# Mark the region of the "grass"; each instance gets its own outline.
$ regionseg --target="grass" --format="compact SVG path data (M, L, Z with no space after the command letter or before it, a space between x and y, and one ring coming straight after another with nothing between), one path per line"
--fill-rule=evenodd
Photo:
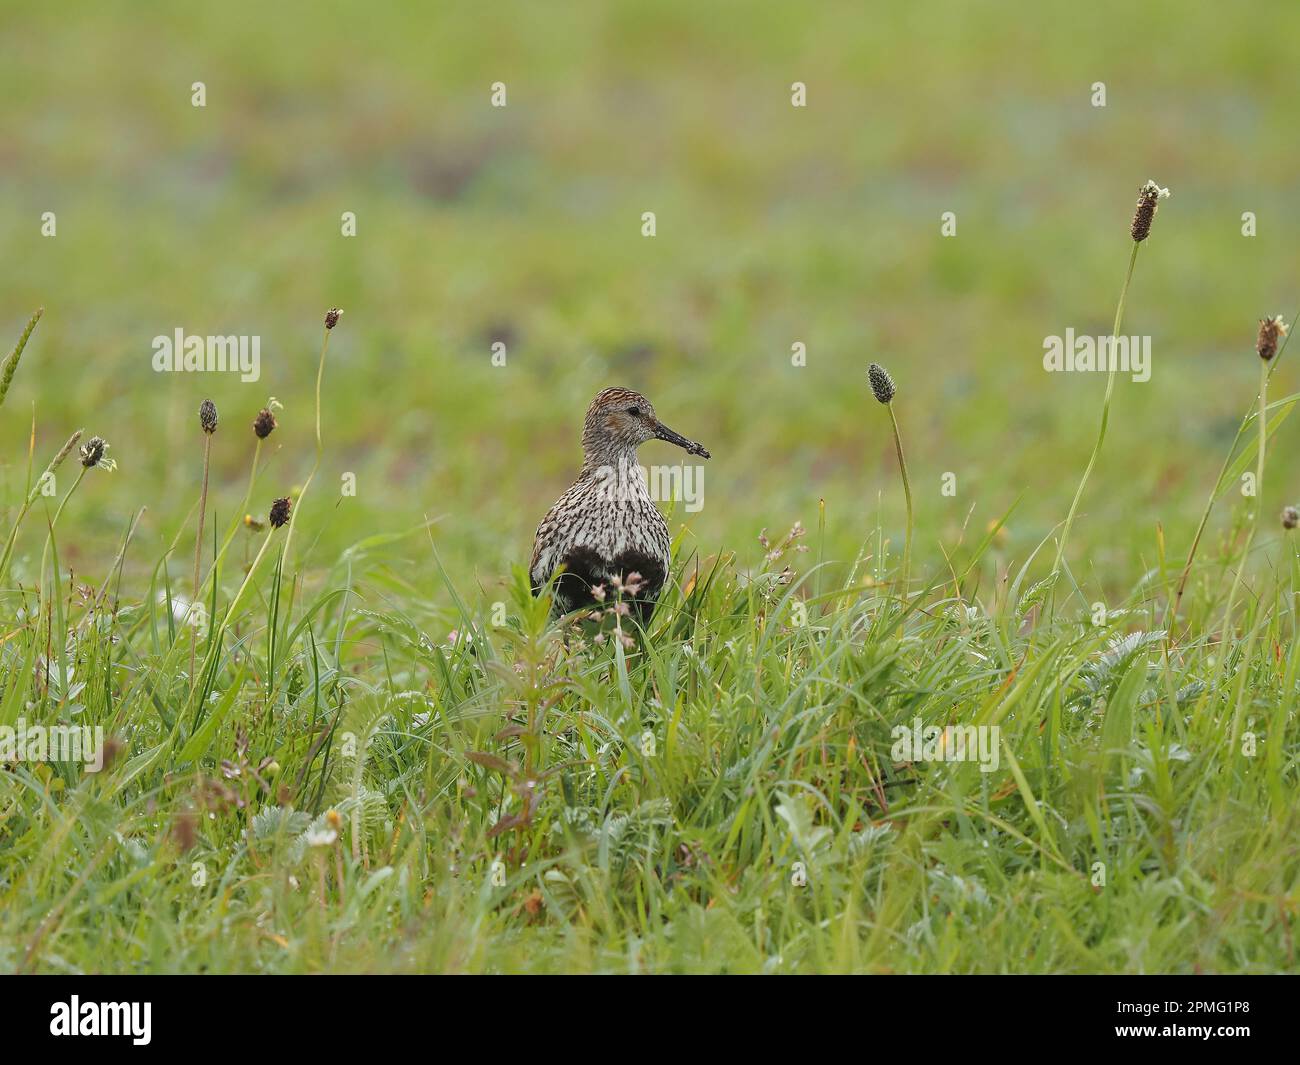
M1273 971L1291 968L1296 856L1297 559L1256 581L1242 621L1248 642L1219 644L1207 622L1234 579L1221 569L1188 600L1191 634L1165 651L1158 592L1173 590L1176 570L1157 572L1099 618L1078 595L1054 621L1043 610L1055 577L1029 584L1028 563L981 588L997 533L950 546L920 599L890 593L883 530L852 566L807 565L801 526L762 552L701 558L678 537L676 583L637 650L565 636L517 568L499 602L465 594L438 563L436 525L390 542L360 543L311 581L285 568L289 527L265 530L247 573L212 566L212 627L177 626L163 557L146 598L123 601L112 591L61 582L56 545L0 649L6 668L0 723L98 723L114 738L115 758L99 775L67 763L12 762L4 777L1 966L18 971L792 971ZM895 760L892 729L917 721L1001 728L1001 765ZM459 619L450 641L421 627L414 592L379 561L394 548L427 554ZM186 663L196 649L202 665L193 697Z
M670 3L541 14L522 4L483 19L379 12L362 25L260 9L257 21L167 9L125 31L112 4L70 18L24 11L6 32L0 82L11 113L1 229L12 252L1 315L27 349L3 368L0 609L0 724L97 724L113 742L105 771L16 759L0 772L0 971L1295 972L1300 561L1276 514L1295 494L1293 359L1274 359L1257 394L1253 323L1300 290L1285 179L1298 161L1286 71L1258 61L1257 29L1174 4L1005 15L934 4L858 22L842 9L753 13L743 36ZM577 421L589 395L610 382L642 387L668 422L712 449L704 511L672 514L675 582L636 647L566 638L519 572L534 524L576 469ZM1151 383L1042 373L1043 334L1105 331L1134 191L1151 174L1173 187L1126 296L1128 329L1155 337ZM148 371L149 338L176 328L262 335L265 373L258 383ZM894 757L895 729L919 722L1000 728L998 768ZM904 500L895 425L870 396L863 373L877 357L897 378L909 463ZM75 465L81 427L113 443L114 473ZM196 448L198 402L211 394L221 412L209 459ZM192 569L205 465L209 471L196 626ZM249 424L273 394L280 426L262 441ZM1261 498L1242 498L1239 475L1264 466L1270 474ZM320 315L333 300L349 311L321 349ZM787 107L794 78L810 82L808 114ZM295 500L288 526L266 524L275 498ZM508 82L511 107L492 113L486 87ZM189 108L189 84L208 80L208 109ZM340 211L358 212L358 238L338 236ZM639 212L654 208L660 236L639 237ZM1268 23L1286 37L1300 15L1277 9ZM1087 105L1098 77L1111 86L1106 110ZM44 210L58 213L58 238L37 236ZM939 212L952 208L959 236L939 237ZM1259 237L1239 235L1245 209L1259 213ZM1104 450L1092 419L1105 387ZM953 471L957 497L934 490Z

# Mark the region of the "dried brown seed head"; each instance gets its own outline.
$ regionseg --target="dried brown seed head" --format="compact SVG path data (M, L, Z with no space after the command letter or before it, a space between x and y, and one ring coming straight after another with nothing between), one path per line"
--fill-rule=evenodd
M1289 328L1280 315L1261 320L1257 340L1257 352L1264 361L1271 361L1277 354L1281 338L1285 337Z
M102 466L109 469L111 461L105 458L105 454L109 446L105 440L98 436L94 436L81 446L79 453L81 464L88 469Z
M1171 192L1166 188L1162 188L1153 181L1149 180L1141 189L1131 227L1132 240L1139 243L1148 238L1158 206L1158 201L1163 198L1168 198Z
M277 498L272 504L269 513L269 521L273 528L280 528L288 522L291 514L292 504L288 497Z

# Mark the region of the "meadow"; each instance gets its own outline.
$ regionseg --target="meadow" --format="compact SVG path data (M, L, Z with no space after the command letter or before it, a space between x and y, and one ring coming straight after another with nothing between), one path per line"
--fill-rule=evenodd
M700 5L671 2L360 9L348 4L3 6L0 338L0 726L99 727L107 740L103 770L0 752L0 972L1295 972L1300 543L1281 515L1300 499L1294 352L1256 353L1261 319L1297 313L1293 5L1124 5ZM668 502L675 579L643 635L597 642L552 619L523 574L537 521L577 472L582 412L610 383L645 391L667 423L709 448L699 511ZM1044 370L1045 337L1149 337L1150 376ZM154 337L257 336L259 373L155 371ZM897 737L949 725L997 731L996 759L900 757ZM1130 222L1147 179L1170 189L1135 257ZM898 391L887 408L873 395L868 365L884 365ZM666 444L645 445L643 462L680 463Z

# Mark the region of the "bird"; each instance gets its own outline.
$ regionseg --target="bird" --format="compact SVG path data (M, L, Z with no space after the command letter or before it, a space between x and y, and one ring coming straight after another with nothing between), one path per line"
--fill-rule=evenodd
M623 387L608 387L597 393L586 413L582 435L583 465L577 478L550 509L537 527L529 569L530 586L535 597L553 582L553 611L562 615L603 601L610 586L623 591L625 601L644 627L650 618L670 571L670 537L667 524L652 499L642 470L637 461L637 449L641 444L658 438L708 460L710 453L702 446L662 424L645 395Z

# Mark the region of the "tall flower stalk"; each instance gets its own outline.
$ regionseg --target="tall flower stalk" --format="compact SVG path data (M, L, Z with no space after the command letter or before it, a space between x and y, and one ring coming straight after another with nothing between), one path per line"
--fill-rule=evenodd
M1267 435L1266 419L1268 383L1271 363L1279 350L1279 343L1286 334L1287 327L1279 315L1261 321L1256 347L1260 360L1260 381L1257 416L1259 437L1256 463L1254 509L1243 552L1231 586L1221 628L1222 666L1227 672L1231 656L1228 652L1227 642L1232 631L1233 615L1237 592L1242 582L1260 520ZM1248 681L1260 624L1256 622L1249 625L1237 680L1228 744L1230 751L1237 751L1244 721Z
M323 375L330 336L344 311L338 308L331 308L325 316L323 338L319 358L315 394L315 424L316 448L314 464L298 496L285 538L284 555L286 560L289 556L289 549L301 504L319 468L323 454L323 446L321 428L321 398Z
M199 411L200 426L204 435L203 468L196 537L191 600L189 607L189 620L193 629L193 637L190 642L190 679L192 688L195 682L194 670L198 629L195 623L199 606L201 558L206 520L206 509L209 486L210 462L212 439L218 424L218 411L211 399L204 399Z
M1121 332L1127 296L1133 275L1139 247L1149 236L1160 198L1169 197L1169 190L1160 188L1154 181L1149 181L1141 188L1131 228L1132 247L1116 310L1111 336L1113 341ZM1117 360L1111 358L1109 367L1098 436L1071 504L1059 539L1051 576L1053 580L1060 571L1071 530L1085 489L1103 445L1107 429L1117 370Z
M79 452L80 471L75 481L60 503L50 524L52 529L57 523L68 502L87 473L92 469L98 468L111 473L116 467L116 462L106 456L110 445L101 437L94 436L82 446Z
M1166 611L1166 627L1172 635L1195 558L1211 513L1221 491L1226 476L1236 454L1237 448L1248 427L1254 412L1248 411L1243 417L1226 455L1214 485L1207 499L1177 584L1173 598ZM1278 346L1276 354L1268 360L1266 380L1275 372L1289 337L1287 331L1283 327L1281 342Z
M869 365L868 376L874 397L886 407L889 413L904 492L906 509L906 525L901 584L903 601L906 602L909 587L911 552L914 524L913 501L898 421L892 403L897 391L893 379L883 367L873 362Z
M1237 596L1251 552L1258 527L1262 505L1267 434L1267 391L1272 361L1279 351L1279 343L1286 334L1287 327L1280 315L1261 320L1255 348L1260 358L1257 420L1258 439L1254 485L1255 505L1241 560L1237 567L1230 589L1221 629L1224 640L1228 638ZM1249 641L1253 643L1253 629Z
M208 676L214 667L214 660L221 646L222 638L232 619L236 618L245 598L252 587L256 575L276 532L287 521L289 502L286 497L274 501L271 508L271 526L232 600L226 610L220 626L215 629L209 642L202 670L203 676ZM203 705L200 701L195 706L192 727L197 727ZM196 686L191 689L191 700L195 697Z
M80 472L60 502L48 524L48 531L41 564L40 579L43 584L56 526L68 503L89 471L97 468L111 473L116 467L116 462L107 456L109 445L102 437L94 436L81 446L79 453Z

